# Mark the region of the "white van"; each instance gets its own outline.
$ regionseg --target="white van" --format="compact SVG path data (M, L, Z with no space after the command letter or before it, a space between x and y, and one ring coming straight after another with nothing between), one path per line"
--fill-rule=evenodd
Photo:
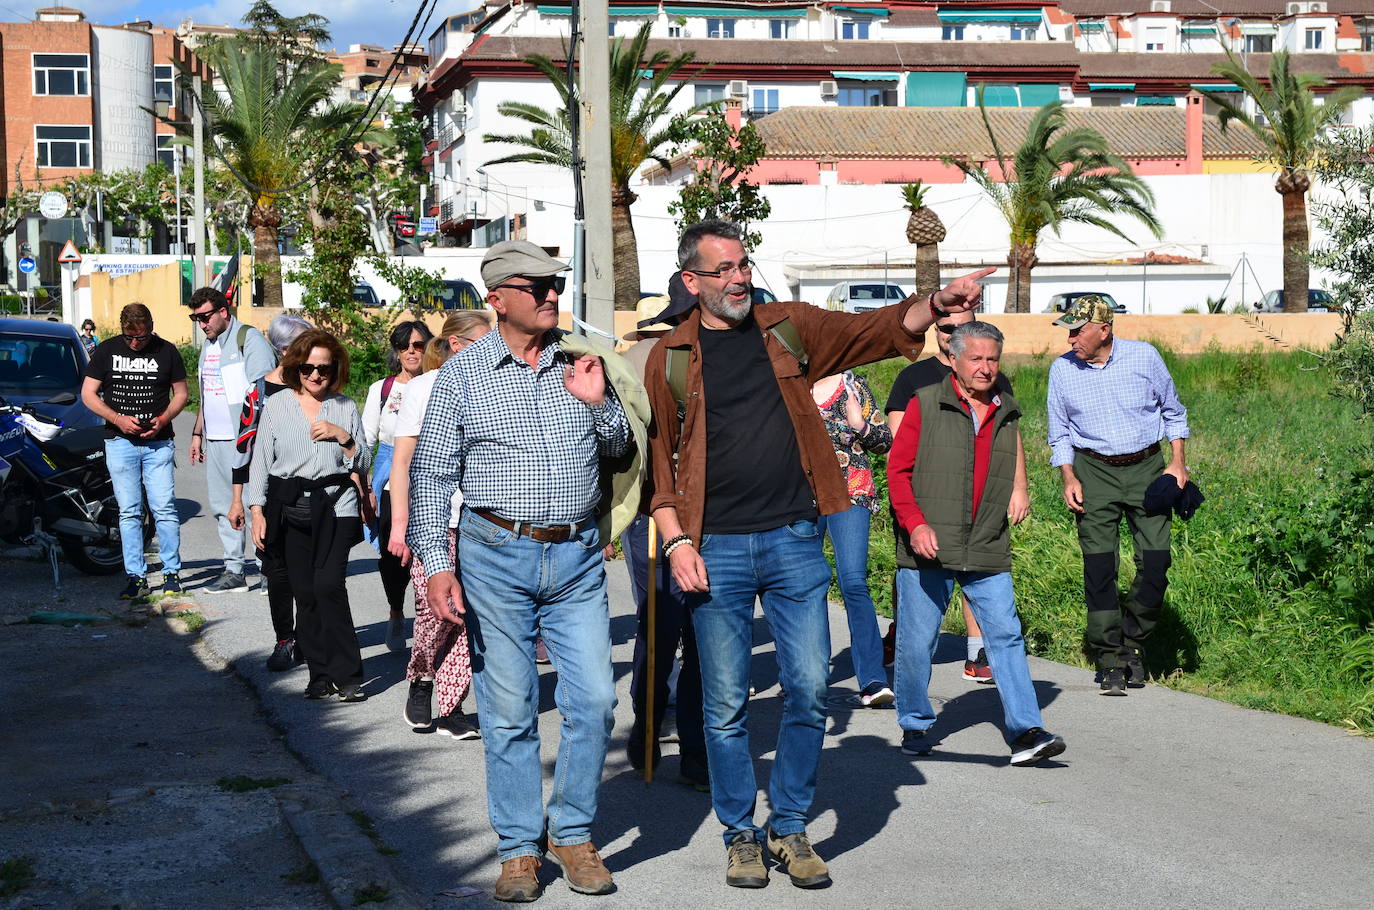
M900 286L890 283L857 280L841 282L830 291L825 307L830 310L857 313L869 311L904 300L908 295Z

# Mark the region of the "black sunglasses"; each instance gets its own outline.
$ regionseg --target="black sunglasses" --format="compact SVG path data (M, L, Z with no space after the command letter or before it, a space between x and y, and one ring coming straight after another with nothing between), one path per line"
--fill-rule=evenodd
M491 289L508 288L528 292L537 299L541 301L546 298L550 290L561 295L566 287L566 278L562 276L536 280L527 285L509 284L501 284Z
M189 314L189 319L204 326L209 320L221 307L215 307L204 313L195 313Z
M958 327L954 324L946 323L937 323L935 327L941 334L951 334Z
M412 341L407 344L402 344L395 347L395 350L399 352L409 350L422 352L426 346L426 342L422 341Z
M126 343L130 343L146 341L153 337L153 333L150 332L136 335L134 335L127 333L122 333L122 336Z
M334 375L335 365L331 363L327 364L319 364L303 363L298 366L298 372L301 377L305 378L315 373L326 379L330 378Z

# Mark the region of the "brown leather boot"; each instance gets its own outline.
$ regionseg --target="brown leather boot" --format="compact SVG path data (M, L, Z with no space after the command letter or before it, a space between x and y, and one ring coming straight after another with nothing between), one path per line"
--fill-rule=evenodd
M547 855L561 867L570 888L577 893L596 895L611 893L615 888L611 875L601 859L595 846L588 841L578 844L566 846L549 845Z
M536 856L519 856L501 863L501 872L495 886L494 895L496 900L506 902L534 902L540 895L542 890L537 878L537 870L541 863Z

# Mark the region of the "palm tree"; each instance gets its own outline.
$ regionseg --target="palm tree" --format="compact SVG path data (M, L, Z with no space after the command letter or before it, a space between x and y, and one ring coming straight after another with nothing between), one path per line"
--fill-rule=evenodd
M629 186L630 180L645 161L651 159L666 169L672 167L661 150L670 142L669 125L658 126L669 114L671 103L688 82L682 81L668 89L667 82L694 58L693 51L674 55L662 49L646 57L651 24L645 23L630 42L620 37L610 46L611 209L614 257L615 309L633 311L639 299L640 285L637 245L629 206L638 198ZM483 141L512 144L526 150L485 162L489 165L507 163L547 164L565 168L572 168L571 133L568 115L570 88L567 71L545 55L531 54L524 60L539 70L557 89L562 107L553 112L526 102L509 101L498 104L498 112L531 125L529 134L486 134ZM710 105L694 106L692 113Z
M926 206L924 200L930 189L919 180L914 183L901 185L905 207L911 212L906 229L907 240L916 246L916 294L921 295L932 293L941 287L939 253L938 244L946 238L946 228L939 216L930 208Z
M1274 188L1282 197L1283 221L1282 225L1284 312L1303 312L1307 311L1309 276L1308 250L1309 244L1306 197L1312 181L1307 171L1317 154L1317 147L1328 127L1338 123L1341 115L1363 91L1357 86L1340 87L1326 96L1325 103L1318 105L1313 89L1327 85L1325 78L1311 73L1291 73L1288 51L1278 51L1271 56L1267 88L1228 51L1228 60L1214 64L1211 71L1232 80L1253 103L1258 113L1252 116L1240 103L1216 92L1200 91L1204 96L1218 106L1220 126L1224 132L1233 120L1245 126L1266 148L1265 158L1280 169Z
M303 61L285 68L280 48L240 35L217 44L211 62L224 87L224 92L207 91L201 96L209 135L215 143L217 152L249 194L252 202L247 221L253 235L255 270L264 280L263 306L282 306L278 232L283 220L282 195L299 187L321 154L335 154L338 141L356 117L355 106L330 104L329 99L340 77L341 67L321 61Z
M944 157L944 164L955 166L981 187L998 208L1011 229L1008 262L1014 279L1014 296L1009 300L1006 312L1029 312L1031 273L1038 261L1036 250L1039 237L1047 226L1058 235L1064 223L1089 224L1131 242L1107 217L1124 213L1143 223L1158 238L1163 232L1153 212L1154 196L1148 186L1132 170L1128 163L1110 150L1106 138L1089 127L1068 127L1063 102L1052 102L1035 111L1022 142L1009 160L991 127L981 84L978 88L978 104L999 172L996 177L979 164Z

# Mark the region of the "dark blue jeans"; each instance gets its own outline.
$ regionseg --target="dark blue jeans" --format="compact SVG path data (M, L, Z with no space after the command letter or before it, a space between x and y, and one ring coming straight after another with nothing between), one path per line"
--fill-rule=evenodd
M875 608L868 584L869 535L871 515L865 507L855 505L845 512L820 516L819 523L822 534L829 532L835 557L836 573L845 606L851 642L851 655L856 679L861 690L875 684L887 686L887 677L883 665L882 639L878 627Z
M784 706L769 788L771 811L768 826L779 836L803 831L814 794L825 728L830 644L826 595L830 577L816 520L803 520L768 531L740 534L704 534L700 551L706 566L710 591L689 596L701 663L706 740L714 810L725 829L725 842L742 832L759 839L762 832L753 820L757 787L747 725L755 599L760 598L775 641Z

